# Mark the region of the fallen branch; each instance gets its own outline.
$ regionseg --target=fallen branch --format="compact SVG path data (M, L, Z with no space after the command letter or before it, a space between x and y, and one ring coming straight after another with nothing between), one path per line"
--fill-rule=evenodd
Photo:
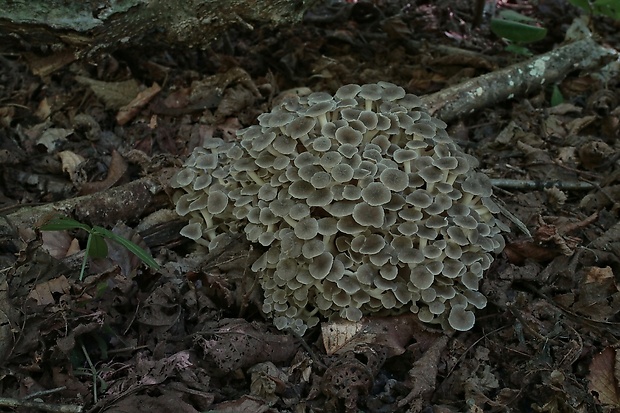
M577 181L572 182L566 181L545 181L531 180L509 179L492 179L491 181L492 185L503 189L536 190L551 188L557 188L561 190L578 191L587 191L596 188L592 183Z
M613 56L618 57L618 51L600 45L591 38L587 38L563 46L524 62L513 65L501 70L486 74L430 95L422 97L423 102L432 114L448 122L460 116L467 115L475 110L494 105L505 100L537 90L546 85L551 85L561 80L570 72L574 70L594 69L603 65L606 58Z
M42 220L59 214L69 216L79 221L93 225L106 225L120 221L129 221L138 219L146 212L150 212L162 208L169 203L168 197L164 192L167 182L174 170L165 169L155 174L150 175L127 184L92 194L34 207L24 207L0 219L0 233L7 234L13 233L16 229L20 230L32 228L40 224Z
M83 411L83 407L78 405L70 405L52 404L41 402L32 401L28 400L7 398L0 398L0 406L15 408L20 408L20 407L37 409L50 412L63 413L79 413Z

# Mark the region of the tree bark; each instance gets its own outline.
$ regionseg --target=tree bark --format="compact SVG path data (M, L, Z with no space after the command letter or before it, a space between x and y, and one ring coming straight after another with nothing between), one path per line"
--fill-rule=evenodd
M254 22L268 22L274 25L289 24L300 21L304 13L315 0L190 0L180 1L158 0L124 0L114 1L98 0L86 1L42 0L22 1L0 0L0 53L21 52L51 52L63 55L64 60L69 61L100 52L129 47L149 40L162 41L168 44L189 47L200 47L219 36L225 30L234 25L251 29Z

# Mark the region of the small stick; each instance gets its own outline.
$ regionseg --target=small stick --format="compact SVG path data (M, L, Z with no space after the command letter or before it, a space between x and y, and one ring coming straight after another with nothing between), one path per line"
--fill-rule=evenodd
M27 400L23 400L10 398L0 398L0 406L4 406L14 408L24 407L36 409L50 412L63 413L80 413L84 410L82 406L74 405L70 405L52 404L41 402Z
M530 189L535 190L555 187L561 190L586 191L596 188L593 184L587 182L575 181L571 182L563 181L547 181L529 180L507 179L491 179L492 185L504 189Z

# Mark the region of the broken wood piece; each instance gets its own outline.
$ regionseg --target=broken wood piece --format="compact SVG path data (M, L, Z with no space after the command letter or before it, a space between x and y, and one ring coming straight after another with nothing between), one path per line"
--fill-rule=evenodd
M431 114L447 122L451 121L460 116L466 115L478 109L489 107L509 99L541 88L546 85L551 85L562 80L568 73L574 70L594 69L606 63L604 58L613 56L618 57L618 53L613 49L602 46L591 38L587 38L560 47L524 62L515 64L501 70L496 71L474 78L462 83L421 98Z

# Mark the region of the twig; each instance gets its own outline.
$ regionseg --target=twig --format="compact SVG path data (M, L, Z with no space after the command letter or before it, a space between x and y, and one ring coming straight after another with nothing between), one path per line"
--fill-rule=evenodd
M66 390L66 386L63 386L55 388L46 390L44 390L32 393L29 394L23 397L23 400L33 399L34 398L38 398L42 396L51 394Z
M561 190L585 191L595 189L595 187L592 183L577 181L572 182L562 181L546 181L530 180L508 179L492 179L491 182L493 186L499 187L505 189L529 189L536 190L555 187Z
M74 405L50 404L49 403L33 401L8 398L0 398L0 406L15 408L25 407L26 408L31 408L50 412L65 413L80 413L84 410L82 406Z

